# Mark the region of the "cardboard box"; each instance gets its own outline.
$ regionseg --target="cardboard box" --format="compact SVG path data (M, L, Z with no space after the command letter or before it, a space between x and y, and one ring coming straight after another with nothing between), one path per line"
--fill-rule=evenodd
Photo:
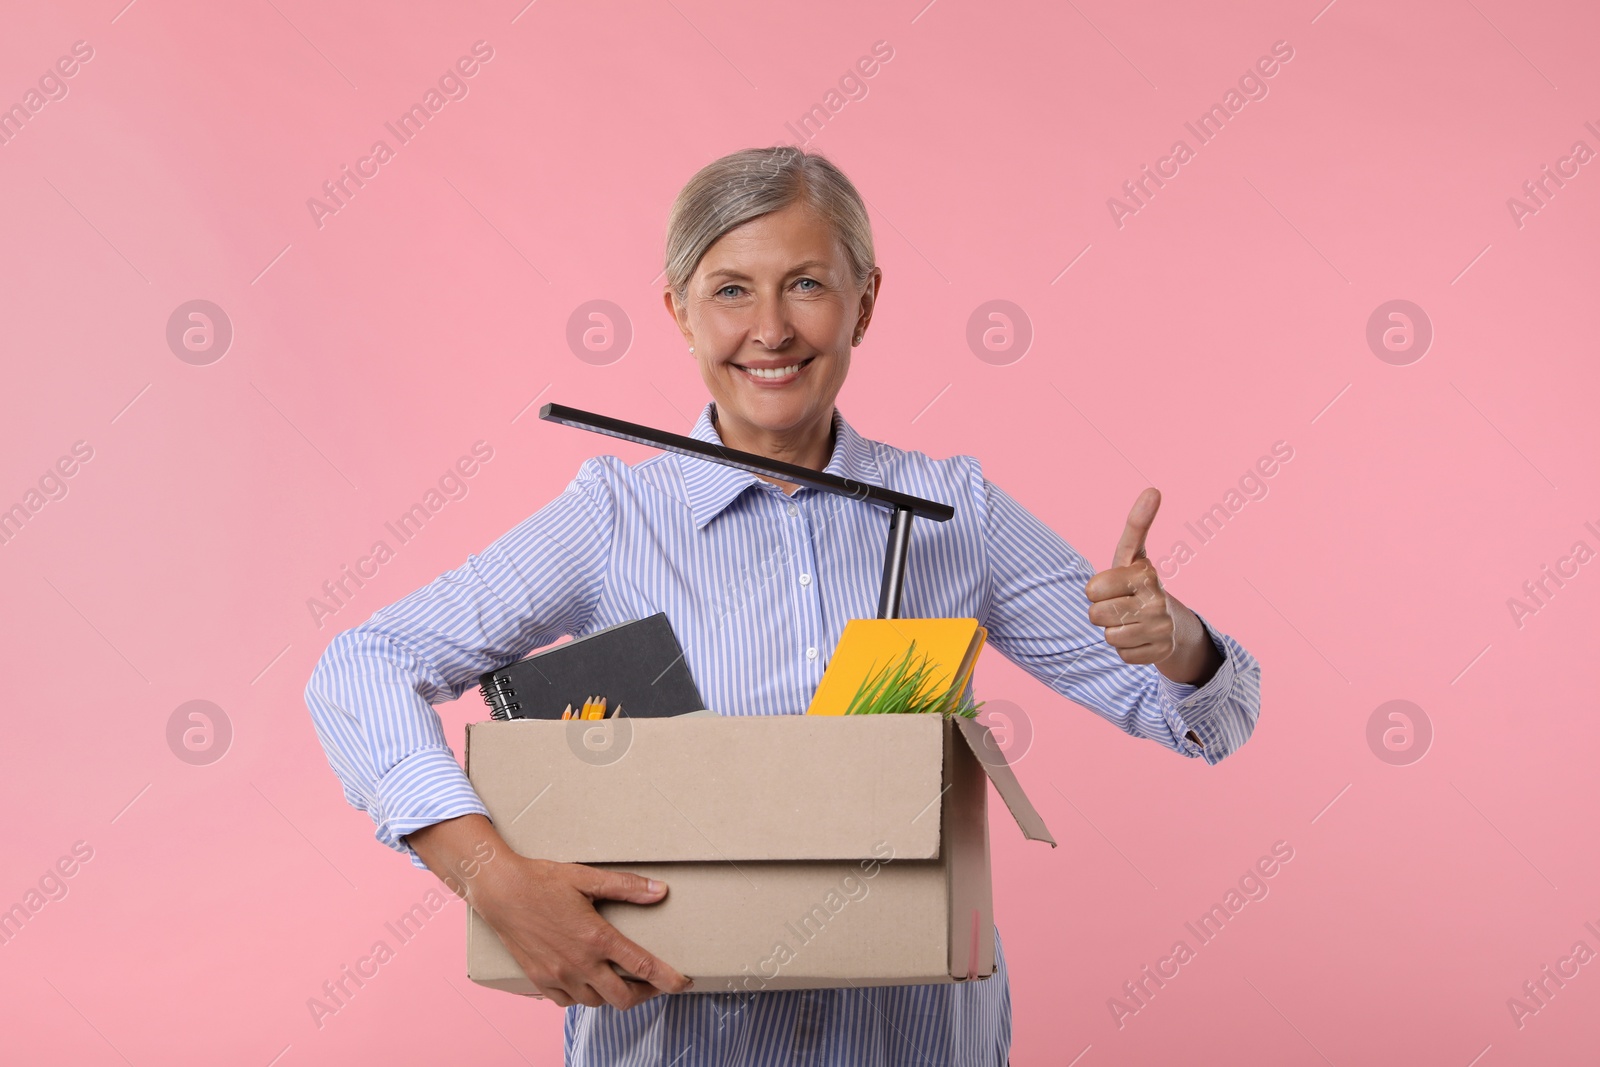
M989 977L995 966L985 783L992 781L1026 837L1056 845L985 726L973 720L927 715L797 716L693 717L589 722L537 720L486 721L467 726L466 769L500 834L519 854L639 873L668 883L668 897L654 906L602 901L599 912L625 935L695 980L695 992L942 983ZM492 929L469 909L468 978L516 994L535 990Z

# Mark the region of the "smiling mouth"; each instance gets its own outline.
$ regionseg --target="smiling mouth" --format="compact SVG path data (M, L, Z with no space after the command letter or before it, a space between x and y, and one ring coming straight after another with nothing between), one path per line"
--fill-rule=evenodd
M811 357L785 366L766 369L760 369L736 364L734 365L751 377L767 381L780 381L794 376L816 357Z

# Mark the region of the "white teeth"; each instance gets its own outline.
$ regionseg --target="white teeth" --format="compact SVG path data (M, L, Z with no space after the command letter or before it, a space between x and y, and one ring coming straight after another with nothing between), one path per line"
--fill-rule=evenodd
M768 369L760 369L748 367L741 367L747 374L767 379L780 379L796 373L802 365L798 363L787 367Z

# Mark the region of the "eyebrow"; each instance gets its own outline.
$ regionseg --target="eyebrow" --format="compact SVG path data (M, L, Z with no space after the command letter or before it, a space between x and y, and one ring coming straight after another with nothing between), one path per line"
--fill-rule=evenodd
M705 276L707 280L723 277L740 280L752 280L748 275L728 268L724 268L709 273ZM792 274L807 270L830 267L830 264L821 260L813 259L794 265L787 273Z

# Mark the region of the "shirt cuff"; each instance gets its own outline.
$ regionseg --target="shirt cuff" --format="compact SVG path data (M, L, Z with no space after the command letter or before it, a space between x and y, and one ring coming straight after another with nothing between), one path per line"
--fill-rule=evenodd
M426 870L427 866L404 838L407 834L448 819L467 814L489 814L449 747L421 749L396 763L377 784L376 836L379 841L407 855L415 867Z
M1203 618L1196 613L1207 637L1223 658L1213 676L1201 686L1175 682L1156 669L1158 684L1163 697L1163 712L1183 754L1203 758L1210 752L1222 753L1225 749L1226 737L1221 723L1217 722L1214 712L1226 702L1234 687L1237 663L1228 643L1219 639L1215 632Z

